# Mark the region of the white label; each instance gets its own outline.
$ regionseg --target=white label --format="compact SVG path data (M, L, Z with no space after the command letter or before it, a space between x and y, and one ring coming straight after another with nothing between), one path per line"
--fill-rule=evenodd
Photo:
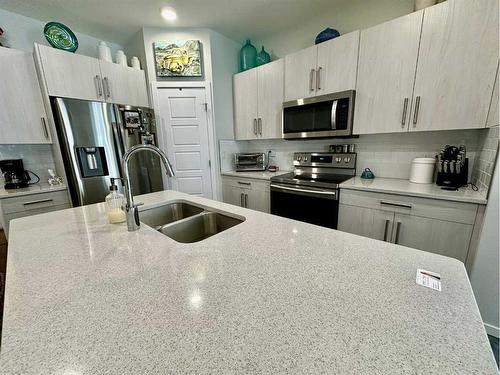
M441 278L440 274L433 272L421 269L417 269L416 283L423 286L439 291L441 291Z

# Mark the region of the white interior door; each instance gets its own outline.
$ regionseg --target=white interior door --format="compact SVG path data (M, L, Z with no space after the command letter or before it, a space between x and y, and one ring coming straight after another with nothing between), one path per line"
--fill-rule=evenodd
M158 88L158 104L161 120L163 143L176 175L171 181L173 190L195 195L212 198L212 187L210 170L211 166L209 149L208 122L206 108L206 95L205 88Z

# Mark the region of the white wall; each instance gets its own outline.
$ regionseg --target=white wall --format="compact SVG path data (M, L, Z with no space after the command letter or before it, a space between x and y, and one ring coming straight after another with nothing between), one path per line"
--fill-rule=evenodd
M488 333L497 337L500 335L499 306L499 287L500 283L499 276L500 271L499 266L500 259L499 254L499 244L500 240L499 236L500 224L499 216L500 204L500 171L497 162L493 176L488 197L488 204L486 209L482 231L480 237L475 259L471 269L470 279L479 308Z
M7 46L18 49L28 51L32 51L34 42L46 45L49 45L43 34L43 29L46 22L31 18L15 13L0 9L0 25L4 32L3 40ZM77 37L79 43L79 47L76 53L94 57L97 57L97 46L100 40L96 38L73 31ZM122 47L114 43L106 42L112 50L113 56L118 49L122 49ZM71 28L71 24L66 26Z
M409 13L413 11L414 0L379 0L375 1L359 0L347 0L337 5L333 5L325 8L323 12L315 17L305 19L294 27L279 33L252 42L259 51L262 44L271 52L273 58L286 56L284 55L297 51L314 44L314 40L318 33L328 27L335 28L342 34L376 25L386 21Z

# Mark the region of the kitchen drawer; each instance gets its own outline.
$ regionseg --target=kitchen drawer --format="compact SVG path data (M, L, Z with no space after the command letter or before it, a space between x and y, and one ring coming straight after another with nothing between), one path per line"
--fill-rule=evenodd
M223 176L222 180L223 184L234 187L243 188L249 190L253 190L270 191L270 181L257 180L248 178L239 178L227 177Z
M450 201L407 196L353 190L341 189L340 196L340 203L347 205L370 208L404 214L410 214L416 216L431 218L448 221L466 224L474 224L477 210L477 204Z
M4 230L7 237L8 238L9 229L9 225L11 220L23 217L41 214L64 209L71 208L71 206L68 201L68 203L59 205L54 205L46 207L38 208L5 214L5 212L3 217L5 226Z
M69 205L69 200L67 190L62 190L60 191L55 191L51 192L26 195L16 197L6 198L0 201L3 213L5 215L18 212L29 212L43 208L67 204Z

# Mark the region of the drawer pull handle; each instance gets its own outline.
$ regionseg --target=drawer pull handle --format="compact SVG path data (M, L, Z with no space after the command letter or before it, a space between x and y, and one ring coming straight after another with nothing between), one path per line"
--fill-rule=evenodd
M28 206L26 205L31 205L41 203L51 202L54 200L50 198L47 199L45 199L33 201L23 202L23 205Z
M406 204L393 202L381 201L380 202L381 205L386 205L390 206L399 207L403 208L412 209L412 205L410 204Z
M400 231L401 223L402 222L397 222L395 238L395 242L393 243L398 244Z
M390 221L391 220L386 219L388 220L385 220L385 224L384 233L383 241L387 241L387 232Z
M252 184L248 182L244 182L238 181L238 184L243 185L251 186L250 185Z

